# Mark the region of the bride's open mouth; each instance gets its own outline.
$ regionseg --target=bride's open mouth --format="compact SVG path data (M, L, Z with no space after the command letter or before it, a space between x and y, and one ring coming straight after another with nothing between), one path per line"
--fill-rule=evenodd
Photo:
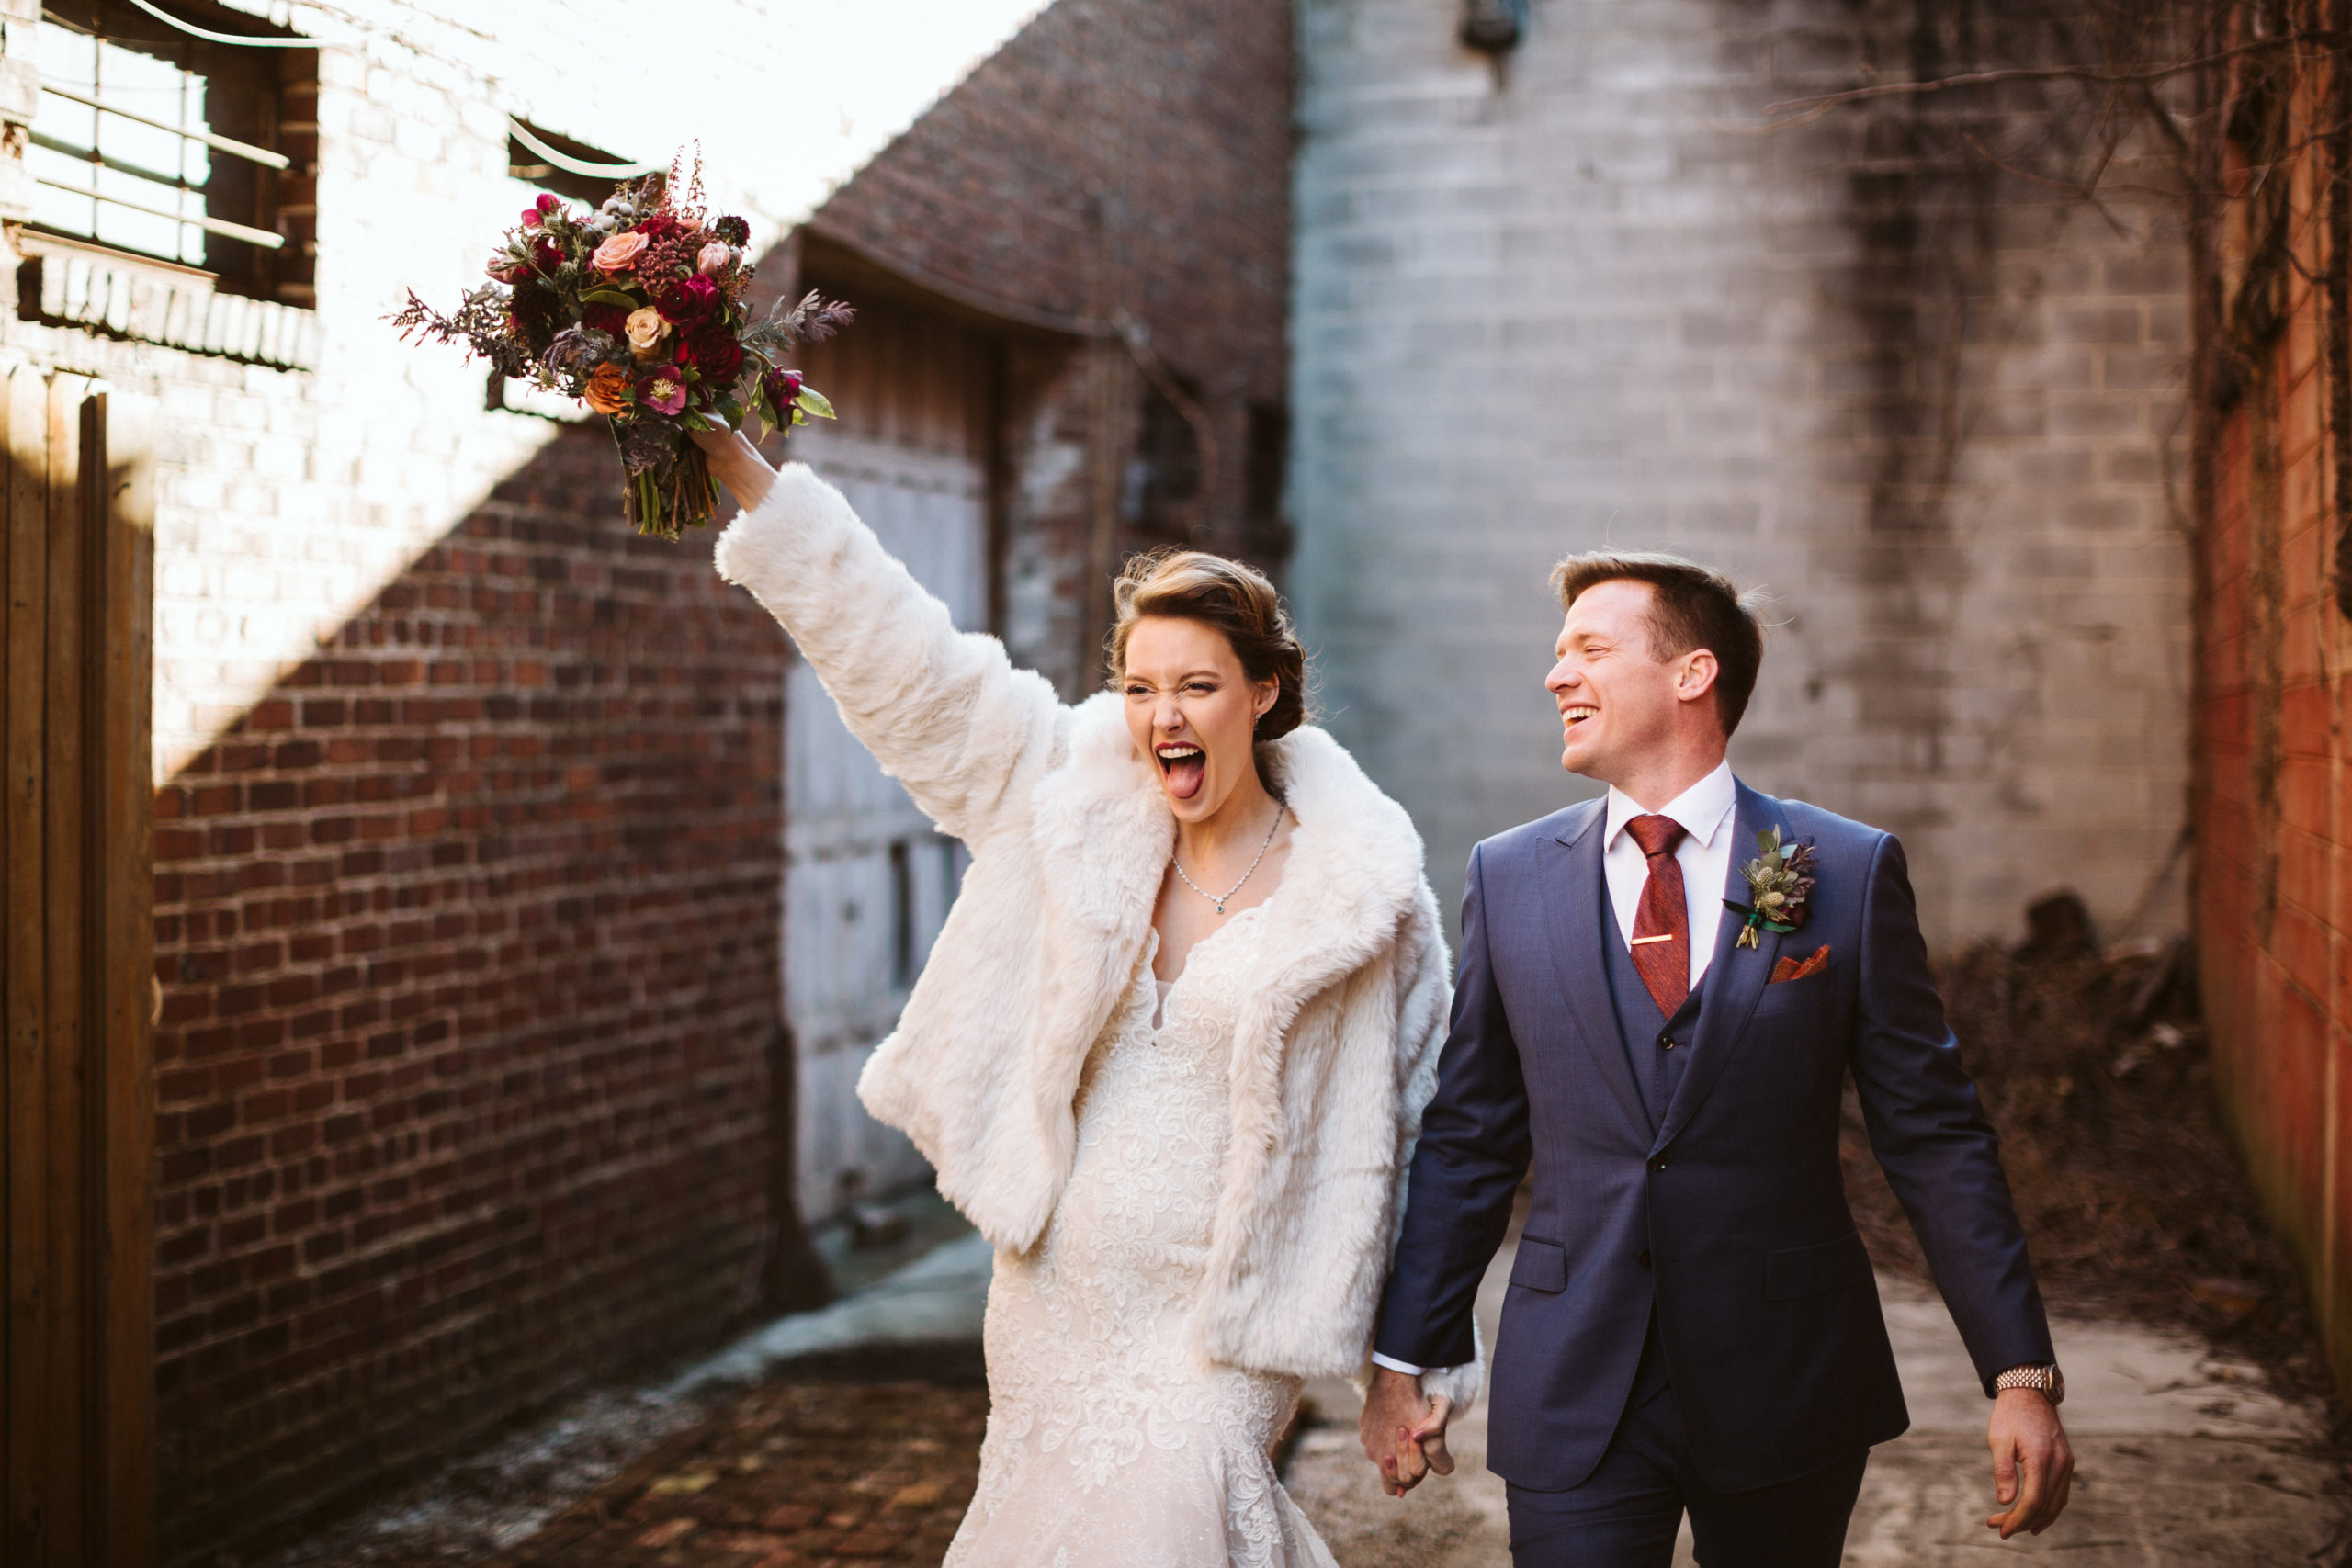
M1201 748L1186 743L1161 743L1154 750L1166 780L1170 795L1179 800L1190 800L1200 791L1205 773L1205 754Z

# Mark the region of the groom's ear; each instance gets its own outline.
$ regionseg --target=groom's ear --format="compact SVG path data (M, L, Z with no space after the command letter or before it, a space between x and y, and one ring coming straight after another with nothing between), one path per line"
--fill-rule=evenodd
M1720 672L1720 665L1712 650L1701 647L1681 656L1676 676L1676 694L1679 701L1693 702L1710 698Z

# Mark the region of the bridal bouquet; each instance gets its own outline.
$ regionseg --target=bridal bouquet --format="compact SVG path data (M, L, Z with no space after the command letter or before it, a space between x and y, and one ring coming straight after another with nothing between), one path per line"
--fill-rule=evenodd
M698 167L683 194L658 175L621 186L593 214L569 208L552 194L541 194L488 262L490 282L466 295L456 311L444 316L410 293L408 305L391 319L402 335L447 343L461 339L502 373L583 401L608 419L625 469L625 512L639 532L670 537L708 520L718 492L690 431L740 428L755 416L765 429L834 416L829 402L782 361L799 344L823 341L853 318L851 308L808 294L789 310L781 302L756 319L744 301L754 271L744 254L750 226L739 216L705 219Z

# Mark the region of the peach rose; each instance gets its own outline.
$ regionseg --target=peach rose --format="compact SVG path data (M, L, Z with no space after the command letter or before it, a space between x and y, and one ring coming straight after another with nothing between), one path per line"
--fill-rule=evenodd
M656 357L660 344L672 332L671 324L653 307L643 307L632 312L627 319L625 332L634 357L641 364Z
M596 270L609 276L629 269L637 257L646 248L648 242L642 233L632 231L614 234L601 243L592 256L592 264Z
M628 375L620 366L608 363L600 366L590 378L583 395L591 408L604 414L616 413L629 406L623 394L629 390L632 383Z

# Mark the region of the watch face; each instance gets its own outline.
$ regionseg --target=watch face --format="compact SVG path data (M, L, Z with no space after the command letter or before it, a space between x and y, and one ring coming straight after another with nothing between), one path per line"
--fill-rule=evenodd
M2053 1364L2049 1372L2049 1383L2047 1392L2053 1405L2063 1403L2065 1392L2065 1384L2063 1371Z

